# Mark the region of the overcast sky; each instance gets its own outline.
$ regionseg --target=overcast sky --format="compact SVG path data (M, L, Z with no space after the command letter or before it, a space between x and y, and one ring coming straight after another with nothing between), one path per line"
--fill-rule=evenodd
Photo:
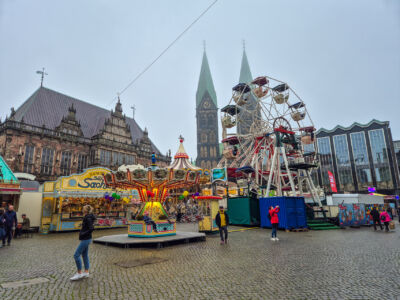
M197 23L145 74L121 96L124 112L131 116L131 106L136 105L136 120L142 128L147 127L151 138L164 154L170 148L174 154L178 146L178 137L181 133L185 138L185 147L191 157L196 158L195 97L203 52L202 40L206 40L208 57L220 108L227 104L231 95L231 88L238 82L242 52L242 40L246 39L246 50L253 76L267 75L287 82L305 102L316 127L332 128L338 124L349 127L353 122L368 123L372 118L390 122L394 139L400 139L400 0L306 0L302 1L294 0L219 0L215 6ZM45 79L44 85L49 88L108 109L114 108L116 93L121 90L199 15L214 0L188 1L141 1L71 0L65 1L43 0L0 0L0 115L3 119L12 106L18 107L40 86L40 79L36 72L44 66L49 74Z

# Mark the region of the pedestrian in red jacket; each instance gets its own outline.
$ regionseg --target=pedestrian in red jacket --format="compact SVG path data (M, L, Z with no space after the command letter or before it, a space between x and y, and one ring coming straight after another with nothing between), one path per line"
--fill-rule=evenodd
M272 241L276 241L280 240L277 238L277 231L279 223L279 220L278 213L280 209L278 205L274 208L271 206L269 210L269 218L271 222L272 228L271 239Z

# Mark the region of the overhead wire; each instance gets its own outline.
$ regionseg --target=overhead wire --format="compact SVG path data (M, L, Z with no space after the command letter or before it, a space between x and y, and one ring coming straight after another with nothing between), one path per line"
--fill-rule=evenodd
M180 33L163 51L148 65L133 79L129 82L127 86L121 90L118 94L118 96L122 95L125 91L131 87L141 76L145 73L163 56L180 38L196 23L219 1L220 0L214 0L199 16ZM109 106L113 103L119 98L117 97L110 102L108 106Z

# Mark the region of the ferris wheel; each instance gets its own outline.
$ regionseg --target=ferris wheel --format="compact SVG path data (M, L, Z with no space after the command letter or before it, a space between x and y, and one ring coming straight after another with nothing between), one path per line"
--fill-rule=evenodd
M311 179L311 170L317 167L314 133L315 128L304 102L287 83L278 80L267 76L261 76L248 83L240 83L232 88L232 96L227 106L221 108L222 135L224 148L219 167L225 167L235 169L239 172L245 170L254 183L265 190L265 194L269 195L271 190L275 190L275 195L302 195L308 191L313 199L320 204L318 192Z

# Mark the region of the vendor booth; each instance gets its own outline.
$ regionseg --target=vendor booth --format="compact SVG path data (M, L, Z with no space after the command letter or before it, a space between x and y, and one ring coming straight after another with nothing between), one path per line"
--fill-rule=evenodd
M200 196L196 197L197 202L198 200L199 211L203 218L198 222L199 228L199 232L205 232L209 233L216 232L220 229L218 227L216 224L215 218L218 212L219 208L219 201L223 198L216 196Z
M41 227L42 233L47 233L50 231L62 231L79 230L83 219L82 209L84 205L91 205L97 218L94 228L105 228L122 227L127 225L127 204L137 195L137 191L118 189L113 191L104 184L104 175L110 173L110 170L103 168L91 168L80 174L75 174L65 177L60 177L57 181L44 183L42 204ZM116 197L109 197L112 193Z
M256 197L231 197L227 199L228 212L230 224L235 225L247 225L256 226L260 225L260 213L259 202Z

